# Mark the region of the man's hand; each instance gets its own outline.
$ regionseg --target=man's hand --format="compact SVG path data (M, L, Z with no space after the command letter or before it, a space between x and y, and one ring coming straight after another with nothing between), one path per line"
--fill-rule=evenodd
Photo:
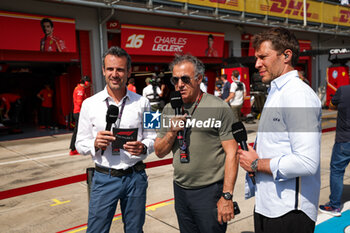
M182 116L176 116L172 118L171 119L171 129L170 129L171 131L176 133L181 130L184 130L184 128L186 124L186 120L187 120L186 118L187 114L186 114Z
M248 172L253 172L251 168L251 165L253 161L259 158L257 153L256 152L252 147L248 145L248 151L245 151L241 149L239 149L237 153L238 153L240 165L242 168Z
M100 149L105 150L110 143L116 139L111 131L99 131L97 134L96 138L94 143L95 149Z
M233 204L232 200L225 200L222 196L217 203L218 216L218 220L220 224L222 224L231 220L234 218L234 211Z
M135 155L137 156L141 154L142 154L144 146L144 144L142 142L138 141L128 141L130 142L125 142L127 143L123 145L124 150L128 151L131 155Z

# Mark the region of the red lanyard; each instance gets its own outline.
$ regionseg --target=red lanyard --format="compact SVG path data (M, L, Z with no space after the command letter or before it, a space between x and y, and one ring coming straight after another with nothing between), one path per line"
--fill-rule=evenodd
M192 119L192 117L194 113L202 98L204 93L201 91L201 93L195 104L194 109L193 109L191 114L190 116ZM184 112L184 108L182 105L182 112Z

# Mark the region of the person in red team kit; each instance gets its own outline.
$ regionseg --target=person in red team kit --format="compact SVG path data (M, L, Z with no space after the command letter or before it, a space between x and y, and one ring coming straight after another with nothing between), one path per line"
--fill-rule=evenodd
M52 21L51 20L47 18L43 18L41 21L41 26L43 31L45 35L41 40L40 43L40 51L55 52L62 52L66 51L67 48L66 48L64 40L61 39L56 36L53 35L54 30L54 26Z
M87 93L87 87L89 87L90 83L90 79L88 76L84 76L81 80L81 81L75 88L73 94L73 103L74 107L73 112L73 116L75 121L75 125L73 133L71 140L70 147L71 150L69 154L71 155L75 155L79 154L76 149L75 147L76 137L78 129L79 115L83 101L89 96Z
M22 131L20 128L20 122L22 107L22 103L21 96L17 94L11 93L4 93L0 94L0 112L1 114L0 119L3 119L3 121L8 123L13 124L12 134L13 133L21 133Z
M129 83L127 87L127 89L135 93L136 93L135 79L134 78L130 78L128 82Z
M52 118L53 98L53 90L51 89L49 84L45 84L45 86L37 95L38 98L41 99L42 103L41 102L40 117L40 128L48 128L52 127Z

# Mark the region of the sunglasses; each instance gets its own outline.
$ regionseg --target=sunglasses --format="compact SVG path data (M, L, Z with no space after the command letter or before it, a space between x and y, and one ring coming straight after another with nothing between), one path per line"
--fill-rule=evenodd
M179 79L181 79L182 82L186 84L189 84L191 81L191 77L190 77L186 75L185 75L181 77L171 77L170 82L171 80L172 85L174 85L174 86L178 84Z

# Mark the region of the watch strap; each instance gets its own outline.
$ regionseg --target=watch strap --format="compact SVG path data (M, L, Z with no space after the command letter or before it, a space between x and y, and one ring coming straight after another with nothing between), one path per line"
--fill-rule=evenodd
M251 164L251 166L250 166L253 171L253 172L257 172L258 168L258 160L260 159L258 159L254 160Z
M143 147L142 154L147 154L148 147L144 144L143 143Z

